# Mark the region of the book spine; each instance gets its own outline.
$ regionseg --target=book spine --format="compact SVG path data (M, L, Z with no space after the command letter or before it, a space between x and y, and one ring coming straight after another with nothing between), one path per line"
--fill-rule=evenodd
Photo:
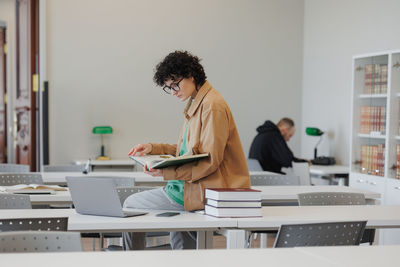
M396 178L399 179L400 179L400 144L397 144L396 149Z
M365 94L371 94L372 76L372 66L371 64L367 64L365 67L365 88L364 90Z
M382 64L381 67L381 93L386 94L387 92L387 83L388 69L388 65L386 64Z

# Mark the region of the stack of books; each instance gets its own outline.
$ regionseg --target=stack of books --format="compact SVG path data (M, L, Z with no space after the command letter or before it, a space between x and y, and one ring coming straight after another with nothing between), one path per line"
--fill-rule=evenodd
M205 214L217 217L261 217L261 191L252 189L246 189L218 188L210 188L205 190L206 203L205 208Z

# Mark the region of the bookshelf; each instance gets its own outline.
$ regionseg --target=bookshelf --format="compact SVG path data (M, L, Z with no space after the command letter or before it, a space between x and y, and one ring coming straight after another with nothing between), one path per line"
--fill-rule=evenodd
M376 192L382 194L381 203L387 205L400 205L400 87L400 50L395 50L356 56L353 57L352 90L352 106L350 156L350 175L349 186ZM385 244L400 244L400 230L383 230L379 242Z

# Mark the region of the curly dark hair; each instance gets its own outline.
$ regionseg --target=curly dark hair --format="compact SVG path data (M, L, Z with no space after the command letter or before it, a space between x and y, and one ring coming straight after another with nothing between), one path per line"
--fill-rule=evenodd
M201 87L205 82L207 78L202 65L199 63L200 59L186 51L176 51L167 55L156 67L154 76L153 81L159 86L164 86L165 81L169 79L176 80L180 78L186 78L193 77L196 87Z

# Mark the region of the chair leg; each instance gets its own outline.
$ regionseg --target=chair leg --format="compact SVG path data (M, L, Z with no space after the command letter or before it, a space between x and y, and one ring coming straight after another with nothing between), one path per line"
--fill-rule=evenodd
M267 234L265 233L260 233L260 248L266 248L267 246Z
M102 233L100 233L100 249L101 251L104 247L104 234Z

